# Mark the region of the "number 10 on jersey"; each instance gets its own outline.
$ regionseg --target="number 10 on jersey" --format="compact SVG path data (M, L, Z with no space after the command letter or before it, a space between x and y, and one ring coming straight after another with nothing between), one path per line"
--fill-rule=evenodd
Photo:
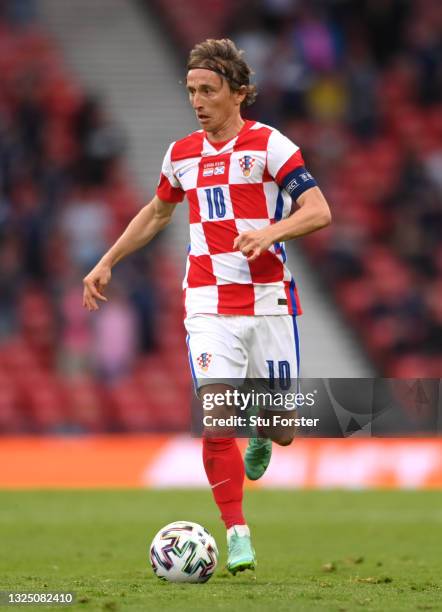
M224 195L221 187L216 187L212 188L208 188L204 190L206 194L208 206L208 211L209 219L220 218L224 217L226 213L226 208L225 204Z

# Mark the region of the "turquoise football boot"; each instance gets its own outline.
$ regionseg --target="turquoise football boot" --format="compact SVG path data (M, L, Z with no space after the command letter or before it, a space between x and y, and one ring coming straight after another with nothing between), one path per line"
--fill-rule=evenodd
M267 438L250 438L245 454L244 459L246 476L251 480L257 480L263 476L270 462L272 451L272 441Z
M230 537L228 541L228 551L227 570L234 575L247 569L254 570L256 566L256 559L255 552L252 546L250 535L239 536L235 531Z

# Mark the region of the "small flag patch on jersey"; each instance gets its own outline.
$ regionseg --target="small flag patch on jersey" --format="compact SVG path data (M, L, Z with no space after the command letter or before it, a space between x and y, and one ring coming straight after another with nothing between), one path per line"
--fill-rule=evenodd
M204 164L202 173L203 177L207 177L215 175L221 175L225 173L225 161L219 161L217 162L208 162Z
M239 163L243 174L246 177L250 176L252 170L255 163L255 159L249 155L244 155L243 157L239 159Z
M211 362L212 356L210 353L205 352L198 356L197 361L199 367L203 372L207 371Z

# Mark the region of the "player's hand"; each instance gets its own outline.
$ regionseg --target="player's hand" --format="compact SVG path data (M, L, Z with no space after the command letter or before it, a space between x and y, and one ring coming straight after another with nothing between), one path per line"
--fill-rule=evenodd
M95 311L99 308L97 300L108 301L104 294L105 289L111 278L111 267L100 262L91 271L83 280L84 289L83 294L83 306L90 311Z
M269 235L267 228L264 229L248 231L240 234L236 237L233 244L234 250L240 250L242 254L246 257L248 261L253 261L263 253L271 246L273 242Z

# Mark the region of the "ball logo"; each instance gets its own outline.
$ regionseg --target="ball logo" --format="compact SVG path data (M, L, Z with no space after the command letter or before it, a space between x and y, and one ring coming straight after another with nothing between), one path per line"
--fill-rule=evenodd
M241 168L242 172L245 177L249 177L255 163L255 159L249 155L244 155L243 157L239 159L239 164Z
M197 361L199 367L202 371L206 372L208 369L210 365L212 359L212 355L209 353L205 352L198 356Z

